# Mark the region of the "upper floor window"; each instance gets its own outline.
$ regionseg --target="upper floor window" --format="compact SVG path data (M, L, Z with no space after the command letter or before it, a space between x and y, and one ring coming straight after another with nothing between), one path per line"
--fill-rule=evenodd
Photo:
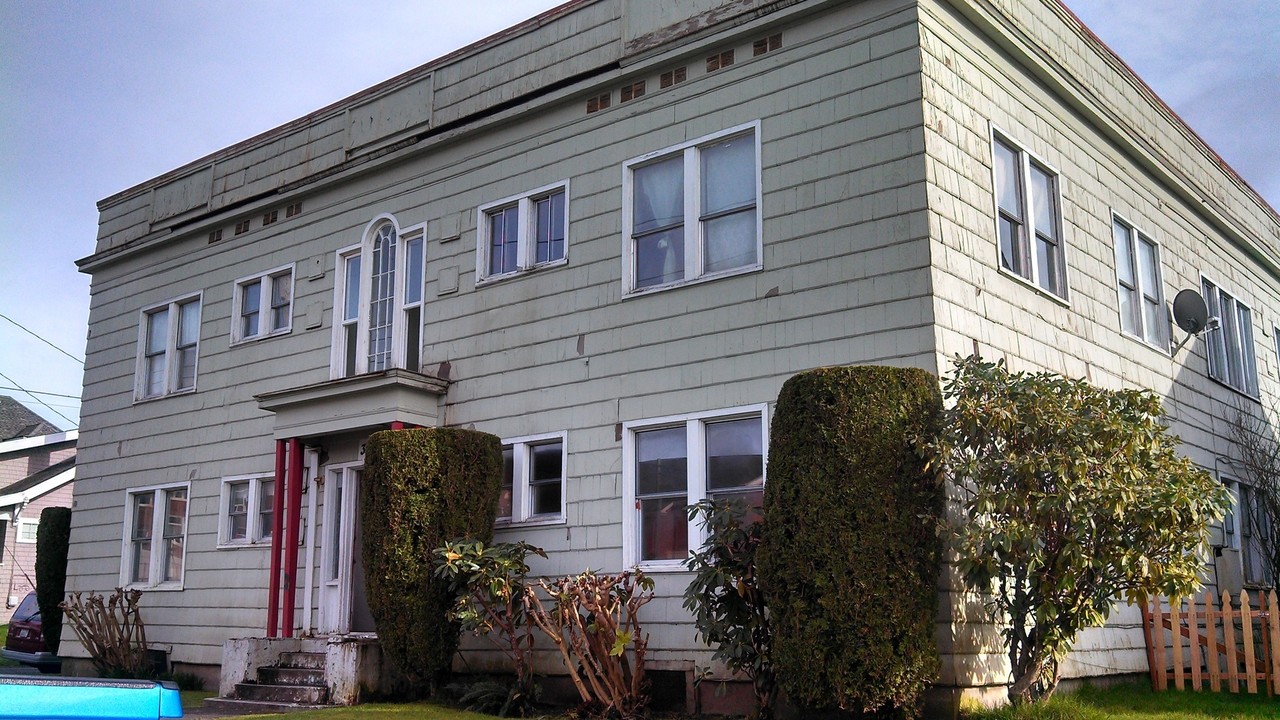
M135 394L136 399L147 399L195 389L199 340L201 297L196 295L172 301L144 310L142 315Z
M768 432L764 406L751 407L624 423L623 459L624 465L624 567L639 564L649 568L682 568L691 547L699 547L706 539L699 523L689 521L686 508L704 499L740 498L749 509L762 507Z
M560 433L503 440L503 479L497 516L500 521L516 522L533 521L561 521L564 515L565 456L565 434Z
M219 545L244 545L268 541L272 538L274 497L274 477L270 475L223 479L220 508Z
M530 269L565 262L567 255L567 212L568 180L481 206L478 211L477 273L480 280L507 276Z
M1210 316L1219 318L1218 326L1206 333L1206 344L1209 362L1209 373L1210 377L1255 398L1258 394L1258 388L1251 313L1250 308L1209 280L1202 277L1202 291Z
M1028 151L997 133L993 139L993 157L1000 263L1001 268L1033 283L1048 292L1065 299L1067 295L1058 174L1041 160L1032 157Z
M422 228L418 227L401 234L392 219L380 217L371 224L361 245L339 251L335 292L333 353L331 359L331 375L336 378L386 370L390 368L404 368L417 372L420 368L424 255Z
M1122 331L1167 351L1169 346L1169 328L1163 294L1159 248L1154 241L1117 216L1113 216L1113 231L1119 305Z
M631 293L761 268L762 251L760 201L761 196L758 121L633 159L624 163L624 292Z
M232 342L240 342L289 332L291 328L293 285L293 266L289 265L236 281L233 300Z
M181 587L185 561L185 540L188 510L188 485L183 484L131 490L127 491L124 545L121 582L128 587L148 587L161 589Z

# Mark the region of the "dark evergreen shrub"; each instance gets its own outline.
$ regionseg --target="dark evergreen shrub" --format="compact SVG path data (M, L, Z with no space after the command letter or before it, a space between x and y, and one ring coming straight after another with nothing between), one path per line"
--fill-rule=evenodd
M37 529L37 551L35 567L37 601L41 612L43 636L48 650L56 655L59 649L63 616L60 604L65 598L65 589L71 518L71 509L64 507L49 507L42 511Z
M360 485L362 533L362 557L365 569L367 598L382 648L405 675L417 685L432 691L446 675L458 643L459 626L446 618L453 601L448 581L433 576L433 550L451 540L464 537L489 541L492 535L502 470L500 439L485 433L455 428L429 428L379 432L371 436L366 446L365 468Z
M757 561L773 627L773 662L778 681L792 703L815 709L841 709L866 712L895 708L908 716L915 713L925 684L936 677L939 665L934 629L941 544L936 535L943 506L943 487L914 449L916 439L934 435L942 405L938 380L923 370L866 366L817 369L791 377L782 388L772 424L764 514L767 521Z

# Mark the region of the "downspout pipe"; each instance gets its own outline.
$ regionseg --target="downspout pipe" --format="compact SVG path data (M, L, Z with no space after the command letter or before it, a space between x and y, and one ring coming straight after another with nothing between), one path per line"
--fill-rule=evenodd
M297 437L288 440L288 462L287 485L288 499L286 506L288 513L284 543L284 592L281 627L282 637L291 638L294 632L294 612L296 601L299 538L301 517L302 474L304 461L301 442Z
M278 628L282 539L283 535L286 468L286 441L277 439L272 516L271 554L267 611L266 637L279 637Z

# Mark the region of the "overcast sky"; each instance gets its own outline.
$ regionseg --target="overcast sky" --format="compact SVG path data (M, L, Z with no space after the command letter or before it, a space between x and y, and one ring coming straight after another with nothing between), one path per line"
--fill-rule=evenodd
M41 394L49 409L11 388L79 396L82 368L78 363L15 325L12 320L76 357L83 357L88 311L88 278L75 270L74 261L94 251L98 200L214 151L288 121L559 4L554 0L403 0L372 2L309 0L168 0L99 1L0 0L0 325L0 394L10 394L64 429L78 425L78 400ZM1280 6L1271 0L1068 0L1068 5L1273 206L1280 205L1280 135L1273 125L1280 116Z

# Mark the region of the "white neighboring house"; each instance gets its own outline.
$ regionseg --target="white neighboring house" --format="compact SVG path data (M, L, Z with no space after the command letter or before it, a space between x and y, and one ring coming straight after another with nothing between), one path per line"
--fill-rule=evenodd
M38 424L27 423L22 427L11 426L0 427L0 433L19 432L38 432L42 434L8 438L0 442L0 585L5 601L0 611L0 624L6 624L16 607L27 593L34 590L36 546L36 534L41 512L47 507L72 507L77 431L61 432L31 413Z
M102 200L97 248L78 265L93 276L80 463L70 565L70 590L143 589L148 638L184 671L239 676L256 657L303 646L334 652L372 640L361 566L358 497L364 442L372 431L409 426L469 426L503 437L508 462L498 538L522 538L550 551L537 573L643 567L656 577L658 598L644 609L651 669L682 684L711 661L680 602L688 578L679 561L701 540L683 507L717 492L758 493L767 478L768 429L780 385L795 372L826 365L882 363L945 373L957 353L1004 357L1014 369L1043 369L1161 393L1188 456L1229 483L1235 455L1221 420L1236 403L1257 411L1280 397L1280 217L1057 0L687 0L576 0L329 106ZM1002 693L1008 665L994 630L947 576L936 625L943 669L935 691L949 698ZM1147 659L1135 609L1120 607L1110 627L1088 632L1063 668L1067 677L1145 672ZM1220 327L1173 352L1168 300L1187 287L1204 293ZM1212 584L1241 566L1238 537L1220 527L1213 538L1226 560L1205 565ZM326 678L335 699L356 683L354 671ZM500 656L474 651L468 668L501 668ZM713 684L701 685L705 708L715 702Z

